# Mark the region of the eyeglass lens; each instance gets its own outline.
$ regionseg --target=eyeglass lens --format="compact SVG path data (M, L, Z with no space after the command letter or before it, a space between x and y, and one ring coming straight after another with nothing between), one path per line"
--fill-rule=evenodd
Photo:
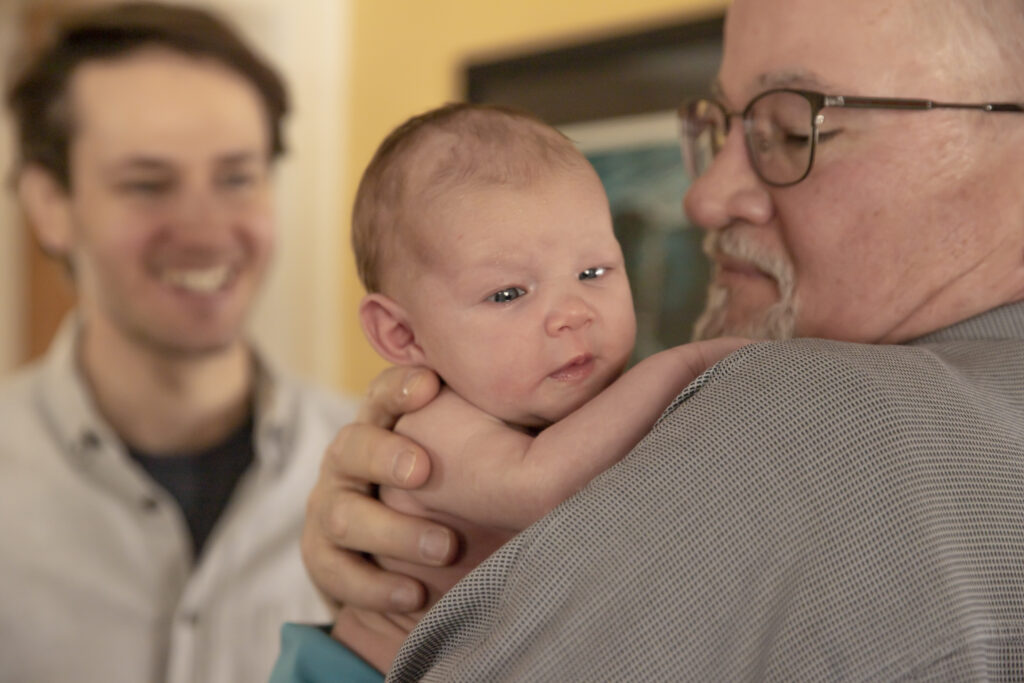
M681 124L682 128L681 137L683 159L690 178L695 179L708 170L717 154L724 144L727 133L728 120L721 107L711 100L701 99L689 103L683 113Z
M743 121L746 143L751 162L758 175L768 183L782 185L799 181L806 173L812 160L813 148L812 108L810 102L800 94L786 91L770 91L753 100L744 112ZM691 178L695 178L706 172L724 144L727 133L728 121L720 106L708 100L697 100L689 105L684 112L682 143L684 159Z

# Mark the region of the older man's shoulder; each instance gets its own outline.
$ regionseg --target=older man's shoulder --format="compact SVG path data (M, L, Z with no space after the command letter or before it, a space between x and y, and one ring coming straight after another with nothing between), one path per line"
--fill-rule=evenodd
M772 414L805 410L805 417L828 415L841 422L845 416L917 412L942 404L945 410L954 410L953 405L992 400L1016 405L1022 401L1013 388L1024 381L1024 344L1016 340L977 340L918 345L872 345L809 338L751 344L730 355L714 368L701 392L705 399L725 400L731 405Z

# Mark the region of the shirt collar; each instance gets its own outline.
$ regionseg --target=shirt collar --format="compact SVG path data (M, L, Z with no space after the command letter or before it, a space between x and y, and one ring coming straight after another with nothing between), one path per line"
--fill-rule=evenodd
M124 449L123 442L100 414L77 360L77 354L81 325L79 317L72 312L62 323L41 363L41 378L37 397L48 420L69 454L76 458L94 452L103 444L116 444L117 449ZM273 471L281 471L288 460L297 427L299 406L298 392L276 365L253 345L252 352L254 371L256 424L255 443L257 461L267 464Z
M1024 301L1003 305L911 341L908 345L916 345L942 342L991 339L1024 339Z
M102 443L121 443L111 427L100 415L84 377L78 367L76 356L81 324L77 315L71 314L62 323L42 361L39 388L37 399L40 403L44 414L69 455L80 456L96 451Z
M256 428L255 439L257 459L266 464L276 472L282 471L292 451L299 419L300 404L298 392L277 365L273 362L254 345L252 351L255 374L255 396Z

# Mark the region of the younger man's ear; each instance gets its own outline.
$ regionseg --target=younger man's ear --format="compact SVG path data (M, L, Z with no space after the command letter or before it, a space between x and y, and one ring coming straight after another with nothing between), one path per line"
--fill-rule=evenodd
M28 166L20 172L17 183L18 196L36 236L44 251L54 256L66 257L72 245L72 224L70 212L70 199L67 192L48 170L34 164Z
M378 293L365 295L359 306L359 316L364 333L371 344L380 355L391 363L403 365L420 365L426 363L425 354L416 341L415 333L410 324L409 317L403 307L388 297Z

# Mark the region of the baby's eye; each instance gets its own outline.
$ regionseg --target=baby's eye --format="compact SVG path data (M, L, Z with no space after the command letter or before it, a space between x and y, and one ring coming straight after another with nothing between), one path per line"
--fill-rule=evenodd
M581 280L595 279L603 276L606 272L606 268L602 267L593 267L585 270L578 274L578 279Z
M525 295L527 293L524 289L517 287L513 287L501 290L489 296L486 300L498 303L506 303Z

